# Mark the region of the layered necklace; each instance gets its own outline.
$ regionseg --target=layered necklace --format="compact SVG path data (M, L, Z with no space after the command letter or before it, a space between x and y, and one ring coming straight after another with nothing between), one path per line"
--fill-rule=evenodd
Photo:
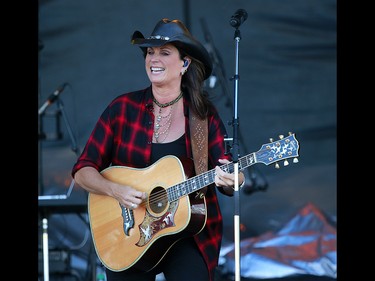
M171 101L163 104L158 102L153 96L153 102L157 105L159 106L159 110L157 114L154 110L154 113L156 117L155 121L154 134L155 142L160 143L164 142L168 135L172 122L172 117L173 105L178 102L181 98L183 94L182 90L177 98ZM161 109L170 106L169 113L165 115L162 115ZM161 136L164 136L162 140L158 138Z

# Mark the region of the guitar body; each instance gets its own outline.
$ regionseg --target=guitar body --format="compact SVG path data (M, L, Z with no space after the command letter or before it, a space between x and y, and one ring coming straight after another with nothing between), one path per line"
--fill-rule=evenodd
M144 203L134 210L129 209L119 205L118 201L111 197L89 193L88 202L88 208L91 231L96 252L103 265L113 271L122 271L134 267L148 272L157 265L168 251L172 245L182 238L191 236L200 232L206 223L206 206L204 197L195 196L196 193L183 196L177 200L170 200L166 191L169 187L186 180L186 176L190 176L194 171L193 163L186 160L183 165L179 158L172 156L166 156L147 168L141 169L118 166L112 166L102 171L102 175L111 181L131 186L136 189L147 193L148 197Z
M207 215L205 198L199 190L215 182L215 168L194 176L194 165L192 159L180 159L174 156L169 155L162 158L149 167L141 169L118 166L109 167L101 172L104 177L111 181L131 186L140 191L146 192L148 198L140 206L133 210L119 205L118 201L111 197L89 193L88 202L88 208L91 231L96 252L103 265L113 271L122 271L132 267L147 271L153 269L162 259L171 247L179 240L199 233L203 228L207 219ZM256 163L262 163L268 165L294 157L293 163L297 163L299 144L294 135L290 133L288 137L281 135L279 140L263 144L260 150L244 156L238 159L239 168L242 170ZM220 165L221 169L229 173L234 173L234 163Z

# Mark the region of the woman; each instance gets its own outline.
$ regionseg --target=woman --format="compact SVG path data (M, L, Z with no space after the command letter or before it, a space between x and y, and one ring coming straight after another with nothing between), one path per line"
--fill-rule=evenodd
M139 30L134 32L131 43L139 46L144 54L146 72L151 83L147 88L118 96L109 104L100 117L72 171L75 182L92 194L105 195L99 198L114 198L125 214L124 231L129 239L134 238L134 233L140 229L136 236L141 237L137 243L132 243L119 255L120 259L128 259L129 265L120 268L106 264L105 257L99 256L106 267L107 281L155 280L156 275L162 272L167 281L178 280L214 280L215 267L217 266L222 237L222 217L215 188L226 195L233 196L235 176L219 168L220 165L229 163L231 159L225 152L224 143L225 127L216 110L203 89L203 82L211 75L212 63L208 53L201 43L195 39L180 20L161 19L156 25L150 36L146 39ZM141 189L106 176L106 168L122 166L144 172L148 167L159 164L159 159L172 154L180 159L193 159L192 138L191 128L193 114L200 120L207 120L208 155L202 160L207 162L207 169L214 171L214 182L207 187L203 199L205 203L205 220L201 228L190 236L182 237L183 227L175 234L178 239L173 240L175 233L157 236L162 233L155 228L164 228L166 224L172 229L173 223L166 222L167 216L163 217L162 223L145 224L134 220L142 209L141 217L144 221L157 220L154 213L145 209L145 203L152 195L147 188ZM157 176L169 171L169 165L153 175ZM238 183L244 184L244 173L239 172ZM183 205L181 200L181 206L175 208L178 214ZM143 235L142 231L147 232L151 227L153 231ZM167 217L177 220L177 215ZM201 155L194 155L196 161ZM96 250L101 251L97 243Z

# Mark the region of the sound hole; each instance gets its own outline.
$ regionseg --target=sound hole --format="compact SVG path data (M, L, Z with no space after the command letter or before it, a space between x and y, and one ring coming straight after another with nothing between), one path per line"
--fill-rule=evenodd
M149 203L150 209L155 213L159 213L163 211L164 211L167 206L168 202L168 199L166 190L162 187L158 186L159 187L154 188L150 194L150 198Z

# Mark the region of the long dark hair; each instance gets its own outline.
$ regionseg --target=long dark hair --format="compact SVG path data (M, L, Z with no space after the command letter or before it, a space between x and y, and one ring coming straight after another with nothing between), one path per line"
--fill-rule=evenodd
M179 51L181 59L183 59L187 56L191 58L191 62L186 72L182 75L181 89L184 93L188 93L190 97L191 103L191 109L202 119L208 116L212 103L209 99L208 92L204 90L204 86L205 68L202 62L188 55L181 47L176 44Z

